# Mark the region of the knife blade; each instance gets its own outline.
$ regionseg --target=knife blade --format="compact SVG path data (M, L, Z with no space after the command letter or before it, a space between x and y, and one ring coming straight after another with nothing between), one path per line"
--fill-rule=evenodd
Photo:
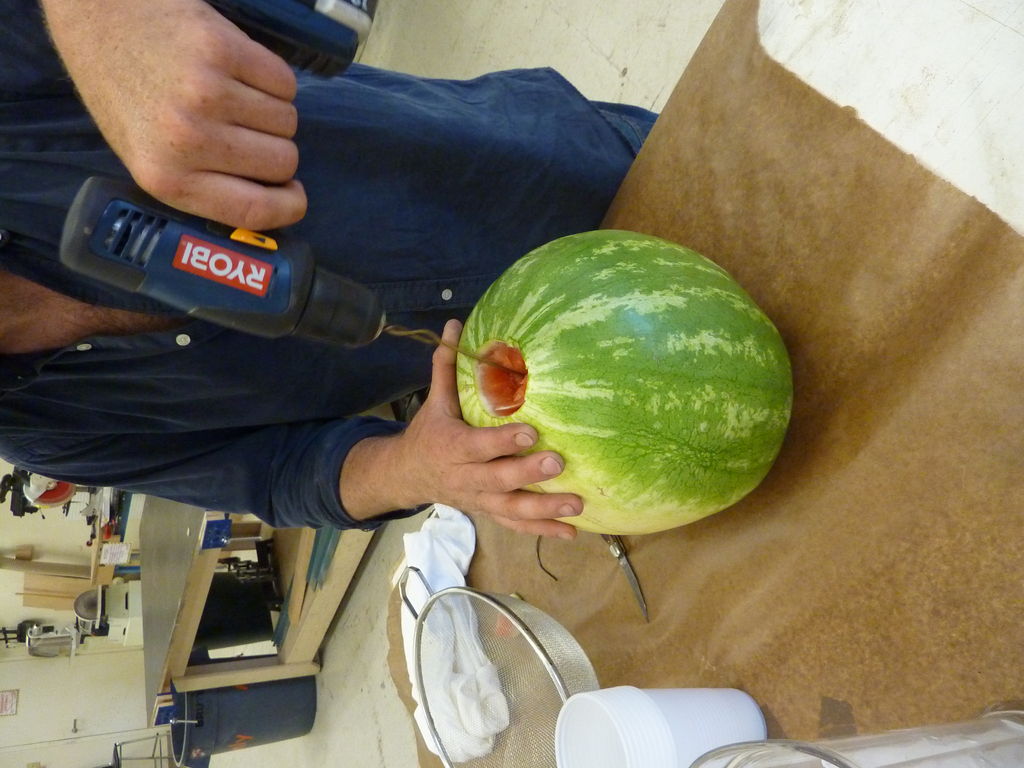
M648 608L639 582L627 554L621 537L615 535L601 534L604 541L608 544L610 552L616 559L627 580L638 603L645 621L649 621Z

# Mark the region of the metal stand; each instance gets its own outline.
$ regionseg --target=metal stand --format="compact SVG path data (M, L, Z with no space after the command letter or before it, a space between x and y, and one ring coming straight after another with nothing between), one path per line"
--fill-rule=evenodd
M173 758L170 746L170 731L163 731L152 735L126 741L115 743L111 768L122 768L122 764L146 762L154 768L175 768L176 764ZM123 752L124 745L153 741L152 749L149 756L135 757L124 757Z

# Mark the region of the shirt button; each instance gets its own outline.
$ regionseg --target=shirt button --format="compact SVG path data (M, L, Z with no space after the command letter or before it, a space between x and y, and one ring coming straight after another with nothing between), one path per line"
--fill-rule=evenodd
M88 351L92 349L92 345L89 343L81 343L75 346L77 351L83 352Z
M449 288L445 288L441 293L441 297L443 301L449 301L453 295L453 291Z
M182 333L177 335L175 340L178 345L182 347L188 346L191 341L190 335Z

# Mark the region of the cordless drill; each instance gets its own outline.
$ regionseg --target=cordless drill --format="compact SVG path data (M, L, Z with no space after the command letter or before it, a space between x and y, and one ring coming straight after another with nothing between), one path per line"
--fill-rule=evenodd
M385 315L378 297L366 287L317 266L307 243L284 232L269 235L228 227L167 207L131 183L95 176L83 183L66 217L59 255L63 265L101 282L157 299L191 316L253 334L270 337L294 335L345 345L363 345L377 338L384 327ZM372 22L377 0L206 0L258 42L273 50L291 65L325 77L340 73L351 63Z
M241 331L271 338L294 335L347 346L363 345L377 338L385 327L385 312L377 295L365 286L318 266L307 242L282 231L271 235L228 227L171 208L150 197L131 182L93 176L81 186L65 219L59 257L64 266L106 284L154 298L187 314Z
M254 39L280 56L294 67L324 76L331 76L342 71L353 61L359 44L364 41L370 29L378 0L206 0L210 4Z

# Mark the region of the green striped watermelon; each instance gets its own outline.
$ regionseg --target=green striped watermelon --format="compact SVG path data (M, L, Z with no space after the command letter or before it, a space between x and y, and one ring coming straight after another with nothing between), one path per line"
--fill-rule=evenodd
M507 270L482 297L465 324L461 344L526 372L525 379L459 355L458 384L464 420L475 426L492 426L514 421L533 425L541 437L534 450L556 450L565 460L565 472L533 490L578 493L584 500L584 515L565 520L584 530L616 534L650 533L686 524L730 506L760 484L779 451L790 416L793 386L787 353L777 329L738 284L720 267L693 251L658 238L625 231L601 230L560 238L529 253Z

